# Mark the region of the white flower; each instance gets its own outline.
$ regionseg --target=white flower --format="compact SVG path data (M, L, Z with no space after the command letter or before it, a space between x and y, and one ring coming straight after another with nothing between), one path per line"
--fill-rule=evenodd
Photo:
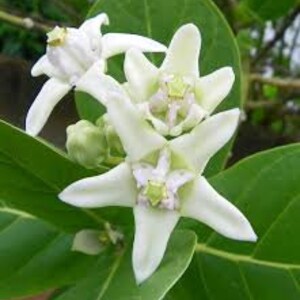
M87 20L78 28L65 28L55 27L52 31L48 33L47 48L46 54L39 59L32 69L32 76L38 76L45 73L50 79L45 84L35 100L28 113L26 120L26 131L30 134L34 136L38 134L44 125L56 104L75 86L80 86L84 90L86 84L92 84L92 78L85 79L86 72L92 69L92 73L106 72L106 60L112 56L123 52L132 47L136 47L142 51L163 52L166 50L165 46L153 40L138 35L117 33L109 33L102 36L100 29L103 24L108 25L109 21L107 15L103 13L95 17Z
M189 133L168 141L152 128L143 118L135 106L116 82L110 77L103 75L100 80L105 92L101 97L106 99L107 110L111 121L122 142L127 155L126 161L104 174L97 176L80 180L67 187L59 196L61 200L74 206L91 208L109 206L122 206L133 207L135 222L135 234L133 250L133 267L137 282L140 283L147 279L158 267L164 255L170 235L181 216L193 218L206 224L221 234L229 238L240 240L255 241L256 236L249 222L239 210L219 194L215 190L201 174L210 158L231 138L237 126L240 113L237 108L217 114L200 123Z
M220 103L229 93L232 87L234 80L234 74L231 67L224 67L206 76L199 78L199 59L201 44L201 37L198 28L192 24L188 24L179 28L173 37L164 60L160 68L158 68L154 65L137 49L130 49L126 54L124 69L126 77L128 82L127 87L132 97L138 105L143 114L162 135L178 136L183 132L189 130L195 126L206 117L211 114Z

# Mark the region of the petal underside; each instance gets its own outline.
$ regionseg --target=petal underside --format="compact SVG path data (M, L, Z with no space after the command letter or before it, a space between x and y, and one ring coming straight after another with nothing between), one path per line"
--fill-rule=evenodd
M182 200L181 215L187 217L192 218L204 223L219 233L228 238L247 241L256 241L257 237L251 225L244 215L232 204L218 193L216 191L207 181L204 177L200 177L195 180L191 189Z
M178 212L159 209L139 205L134 208L135 226L135 233L132 256L134 273L138 284L141 283L151 276L158 267L162 260L167 247L170 236L180 217Z
M55 78L51 78L44 84L41 90L34 101L28 112L26 119L26 132L31 135L34 136L38 135L48 119L52 111L59 101L71 90L71 86L67 83L65 83Z
M97 61L97 62L93 64L89 70L77 81L76 86L76 90L81 91L87 93L96 99L100 102L105 105L105 101L104 92L103 90L105 90L109 89L109 87L103 86L101 86L102 83L100 75L104 73L105 69L105 65L104 61L100 60Z
M136 48L144 52L165 52L167 48L162 44L152 39L145 37L133 34L115 33L108 33L102 36L102 47L103 45L102 53L104 60L115 55L120 54L125 52L131 48Z
M53 67L53 66L49 61L47 57L47 55L43 55L33 66L31 70L31 75L35 77L44 74L48 76L48 77L52 77L63 78L64 76L57 68Z
M92 37L100 37L101 35L101 26L104 25L109 25L109 19L107 15L108 14L102 13L92 18L87 19L78 29L86 33L87 36Z
M132 207L136 201L137 195L137 189L135 179L133 178L130 166L126 163L123 163L105 173L100 175L80 180L66 187L59 195L59 197L62 201L74 206L80 207L93 208L111 206L119 206Z

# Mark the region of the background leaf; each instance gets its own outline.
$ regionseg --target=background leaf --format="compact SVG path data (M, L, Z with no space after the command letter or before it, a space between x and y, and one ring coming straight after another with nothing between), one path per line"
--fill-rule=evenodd
M299 217L300 213L300 144L275 149L259 154L245 160L228 170L214 177L211 182L219 192L236 204L251 222L258 236L258 243L242 243L226 239L204 226L193 227L197 230L200 239L192 265L179 283L169 295L167 299L194 299L196 292L199 299L270 299L274 300L289 299L300 299L300 237L299 233L300 227Z
M92 266L95 258L73 252L71 252L72 236L63 234L46 224L36 219L28 218L1 211L0 214L0 299L7 300L22 296L27 296L32 295L55 288L59 286L70 284L83 277Z
M240 66L239 55L235 40L230 29L225 20L215 5L210 0L171 0L173 1L147 0L143 1L139 0L101 0L96 2L90 11L89 16L93 16L101 12L105 12L109 15L110 21L110 26L103 27L103 31L116 32L122 32L135 33L153 38L163 43L168 44L176 30L182 25L190 22L194 23L200 28L203 40L200 61L201 74L205 75L223 66L233 66L236 75L236 79L234 87L230 95L218 109L221 110L240 106L242 98L241 95ZM206 173L210 175L214 174L221 170L228 154L230 146L227 146L212 160L207 169ZM117 77L120 81L124 80L122 69L122 57L120 56L110 60L108 67L110 73ZM77 106L80 114L84 117L89 117L86 113L88 103L77 94ZM150 58L156 63L160 62L162 58L162 54L150 54Z
M116 254L109 252L105 255L101 256L95 266L94 271L86 278L73 287L64 292L57 297L54 297L55 300L97 300L128 300L132 299L155 300L162 299L167 292L182 275L188 266L192 258L196 243L196 235L190 231L175 231L170 240L166 254L161 265L151 278L138 287L135 282L132 269L131 258L132 248L128 247Z
M241 2L241 6L242 10L251 16L255 18L259 18L263 20L275 20L280 17L288 13L290 9L291 9L296 5L297 1L298 0L286 0L282 1L266 0L245 0Z
M83 227L95 227L99 226L97 218L88 211L69 206L60 201L57 196L67 185L83 177L95 175L95 172L87 170L73 163L62 154L53 148L31 137L7 123L0 121L0 134L1 138L0 149L0 206L7 207L26 212L45 220L67 231L75 231Z

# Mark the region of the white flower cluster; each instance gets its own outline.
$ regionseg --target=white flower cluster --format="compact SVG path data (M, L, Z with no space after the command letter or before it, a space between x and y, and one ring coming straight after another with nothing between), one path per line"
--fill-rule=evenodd
M100 35L100 25L109 23L106 14L101 14L87 21L78 29L70 28L56 28L48 34L47 53L37 62L32 71L33 75L47 74L50 78L45 84L30 110L27 117L26 130L33 135L38 134L56 103L72 88L89 93L106 107L109 120L126 154L125 160L118 161L115 167L103 174L77 181L64 189L59 196L61 200L74 206L90 208L109 206L126 206L133 207L135 222L135 235L133 249L133 267L137 283L143 282L157 269L164 255L171 234L181 216L192 218L201 221L226 237L239 240L253 241L257 238L249 222L237 208L219 194L201 174L211 157L230 140L238 125L240 111L236 108L210 116L215 109L229 93L234 82L234 74L231 67L224 67L206 76L199 77L199 59L201 44L201 37L198 28L192 24L183 25L175 33L168 48L153 40L135 35L111 33ZM88 166L93 165L90 157L94 157L98 150L94 143L97 138L101 139L99 128L94 129L84 122L79 126L71 128L72 136L76 135L76 127L85 128L80 134L85 142L83 148L76 148L76 157L91 155L88 159L82 159ZM106 74L106 61L110 56L126 51L124 69L127 83L121 84ZM159 68L154 65L144 56L143 51L167 52L163 62Z

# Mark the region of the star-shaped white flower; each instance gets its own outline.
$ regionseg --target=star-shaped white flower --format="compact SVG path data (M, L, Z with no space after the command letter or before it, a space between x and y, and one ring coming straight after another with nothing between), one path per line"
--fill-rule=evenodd
M136 47L142 51L163 52L167 49L165 46L151 39L133 34L109 33L102 35L100 29L103 24L108 25L109 21L108 16L103 13L95 17L87 20L78 28L65 28L55 27L52 31L48 33L47 48L46 54L39 59L32 69L32 76L38 76L45 73L50 78L44 85L35 100L28 113L26 120L26 131L30 134L34 136L38 134L46 122L55 105L74 87L84 91L86 86L90 85L97 89L101 87L93 85L93 74L106 71L106 59L123 52L132 47Z
M183 132L190 130L206 117L209 116L220 103L229 93L233 85L235 76L231 67L224 67L206 76L199 77L199 59L201 44L201 37L198 28L192 24L188 24L179 28L173 37L164 60L160 68L158 68L154 65L137 49L130 49L126 54L124 69L127 81L127 87L129 92L146 118L150 121L157 131L164 135L178 136Z
M249 222L238 209L219 194L215 190L201 174L210 158L231 138L238 124L240 114L238 109L234 109L217 114L207 119L198 125L189 133L168 141L152 128L142 117L136 107L117 83L110 77L103 75L100 80L102 85L106 87L101 98L106 99L107 110L111 121L121 140L127 155L126 161L104 174L97 176L80 180L67 187L59 196L60 200L75 206L89 208L111 206L122 206L133 207L135 222L135 234L132 259L134 272L138 283L142 282L152 275L160 263L165 252L170 235L181 216L193 218L206 224L221 234L229 238L240 240L255 241L256 236Z

